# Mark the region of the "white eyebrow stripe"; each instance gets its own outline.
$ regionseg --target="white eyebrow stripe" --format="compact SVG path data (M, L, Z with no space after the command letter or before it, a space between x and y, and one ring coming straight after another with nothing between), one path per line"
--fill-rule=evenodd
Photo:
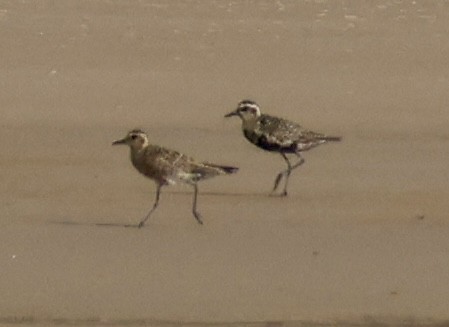
M239 107L243 108L247 107L251 108L258 109L258 106L255 104L243 104Z

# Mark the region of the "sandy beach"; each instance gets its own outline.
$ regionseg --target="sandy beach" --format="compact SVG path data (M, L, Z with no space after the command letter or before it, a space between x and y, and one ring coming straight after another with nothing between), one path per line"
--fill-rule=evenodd
M442 1L168 1L7 1L0 2L0 108L0 196L2 212L0 222L0 326L183 326L399 326L449 326L449 130L449 40L449 3ZM192 188L180 185L163 189L160 206L143 229L122 227L137 223L149 211L155 195L155 184L137 173L130 163L128 148L110 145L136 126L148 132L151 142L184 152L200 160L240 167L238 174L218 177L200 184L198 204L205 225L199 226L191 215ZM312 130L344 137L341 143L324 145L304 154L305 164L291 175L288 198L269 197L276 174L286 166L281 156L257 149L243 138L239 119L224 118L244 97L257 101L265 112L293 120Z

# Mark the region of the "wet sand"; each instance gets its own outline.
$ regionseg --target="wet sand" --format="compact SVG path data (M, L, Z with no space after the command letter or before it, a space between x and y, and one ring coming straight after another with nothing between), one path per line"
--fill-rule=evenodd
M103 1L4 1L0 6L1 71L0 190L2 213L0 223L0 325L156 325L207 325L213 323L238 326L311 326L442 325L449 320L449 219L449 133L447 128L449 95L449 5L443 1L389 2L329 1L305 2L283 1L223 2ZM147 130L153 142L188 153L198 159L241 167L238 175L218 177L200 184L199 208L206 224L198 226L190 213L191 191L186 185L164 188L159 208L143 230L122 227L139 221L152 205L155 186L132 169L127 148L111 147L111 142L136 126ZM222 118L243 98L253 98L268 112L295 120L313 130L343 136L343 143L325 145L305 154L306 164L292 174L288 198L268 197L275 175L285 164L280 156L256 149L242 138L239 120Z

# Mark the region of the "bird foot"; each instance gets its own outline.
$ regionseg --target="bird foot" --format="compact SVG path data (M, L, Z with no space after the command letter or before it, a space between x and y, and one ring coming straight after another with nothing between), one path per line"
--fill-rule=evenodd
M198 224L203 225L203 220L202 222L201 216L198 212L194 211L193 214L198 223Z
M270 194L270 196L277 197L285 197L289 194L285 191L284 191L281 193L275 193L273 190Z

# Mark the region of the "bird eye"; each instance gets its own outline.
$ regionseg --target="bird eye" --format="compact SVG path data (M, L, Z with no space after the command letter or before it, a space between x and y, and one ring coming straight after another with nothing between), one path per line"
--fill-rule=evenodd
M137 139L137 135L136 134L132 134L134 135L131 135L131 139L133 140Z

